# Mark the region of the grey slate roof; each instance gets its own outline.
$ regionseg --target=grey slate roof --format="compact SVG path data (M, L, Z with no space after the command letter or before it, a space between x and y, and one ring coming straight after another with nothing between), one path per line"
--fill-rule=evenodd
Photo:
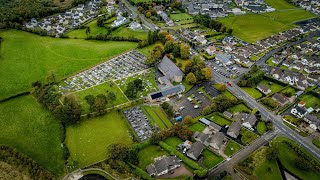
M218 131L222 130L221 129L221 126L218 125L212 122L210 122L209 126L217 130Z
M211 139L210 143L214 143L220 148L223 143L223 141L225 136L222 132L218 132L214 134Z
M198 142L193 143L188 151L188 154L193 154L193 155L196 159L200 156L202 152L205 147L206 146L202 143L197 141Z
M185 88L183 85L179 84L179 85L172 87L171 87L164 89L161 90L156 92L150 93L150 95L152 99L156 99L168 96L168 95L182 92L186 89Z
M262 90L266 92L269 91L269 88L263 84L260 83L257 87L257 88Z
M164 56L164 57L160 63L158 64L158 68L161 69L162 72L165 73L164 75L170 78L173 78L175 76L182 76L185 74L180 70L181 69L177 67L167 56Z
M282 104L284 104L288 102L288 99L284 96L278 93L277 93L273 95L274 100L275 99Z
M241 126L240 122L236 121L232 123L229 127L227 132L233 132L237 137L240 133Z
M251 114L242 122L246 123L244 122L250 122L248 123L252 126L255 125L255 124L257 120L256 116L252 114Z

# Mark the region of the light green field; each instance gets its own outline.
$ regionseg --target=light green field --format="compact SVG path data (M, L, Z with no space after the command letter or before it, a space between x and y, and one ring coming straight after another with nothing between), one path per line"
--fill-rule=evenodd
M128 102L128 100L124 94L121 91L116 84L111 81L107 82L106 82L103 84L89 88L85 90L80 91L73 93L73 94L77 96L81 102L82 107L83 111L82 113L85 114L90 112L90 107L88 103L86 102L85 98L87 95L91 95L96 96L100 94L103 94L107 96L108 92L113 92L116 96L116 100L114 101L108 102L107 106L106 107L108 108L121 104Z
M58 79L69 76L84 69L106 60L114 56L135 48L137 43L127 42L106 42L90 41L75 39L62 39L46 37L43 37L29 33L13 30L0 32L0 35L3 39L0 51L0 80L1 84L0 89L0 99L17 94L17 93L29 90L33 81L40 80L44 81L46 77L51 71L55 73Z
M176 148L178 145L183 143L184 141L179 138L175 136L171 137L170 137L166 139L165 140L164 142L174 148Z
M151 53L154 47L158 44L163 44L161 42L157 42L153 44L142 48L141 49L137 49L139 52L146 56L149 56Z
M258 138L258 135L242 127L240 131L241 136L242 135L241 140L245 145L246 143L246 145L251 143L253 141Z
M241 89L243 89L247 94L256 99L258 99L262 97L262 93L260 93L260 91L254 88L248 87L241 87Z
M52 116L51 113L38 104L34 98L30 96L25 96L23 97L19 97L0 104L0 127L1 131L0 136L0 144L6 144L15 148L19 151L25 154L37 162L46 169L50 171L55 175L61 177L64 172L64 161L62 156L61 139L61 133L59 121Z
M114 31L112 31L111 35L116 36L126 37L130 37L131 36L142 40L146 40L147 38L148 33L143 31L144 30L133 31L132 29L125 27L122 27L118 28Z
M172 124L169 120L164 112L159 108L161 107L149 106L142 106L142 109L146 115L150 120L150 121L153 125L157 124L160 129L164 129L168 128L172 126Z
M210 120L217 124L221 126L228 125L229 125L233 122L225 118L217 113L214 113L210 118Z
M182 20L193 19L192 16L188 15L190 14L182 13L178 13L180 14L172 14L171 13L170 18L175 21L178 20Z
M290 3L289 3L285 0L265 0L266 3L274 8L278 10L283 9L292 9L297 8L297 7Z
M103 160L107 157L107 147L112 144L117 143L121 143L129 145L134 141L130 138L129 129L130 128L127 121L124 116L116 111L113 111L103 116L92 118L82 122L78 125L71 126L67 128L67 134L66 142L68 147L70 151L70 156L69 161L74 163L75 167L70 167L70 169L75 169L86 166L93 163Z
M247 15L228 17L219 19L219 21L229 28L233 28L233 34L238 37L250 43L252 43L262 39L264 39L274 34L290 29L294 27L293 23L299 21L315 17L315 15L307 11L300 9L293 9L295 10L276 11L267 13L259 14L245 14Z

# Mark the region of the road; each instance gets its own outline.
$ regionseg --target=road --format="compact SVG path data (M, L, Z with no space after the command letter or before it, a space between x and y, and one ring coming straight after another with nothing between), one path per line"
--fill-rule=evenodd
M228 171L232 173L233 171L233 167L242 160L246 158L249 155L270 141L274 138L275 138L278 132L279 131L275 130L267 133L261 136L253 142L250 145L246 146L234 155L232 157L230 160L226 160L225 162L220 164L215 168L208 172L208 179L212 179L217 176L222 172L227 170Z
M298 134L298 133L287 126L283 123L281 116L278 116L271 112L265 107L259 103L254 99L243 91L240 87L237 86L235 82L233 82L233 86L227 86L228 90L234 95L241 99L242 99L252 108L258 108L262 117L266 120L269 120L273 122L275 128L279 129L282 132L288 137L298 143L311 154L320 161L320 152L318 148L316 147L306 139ZM223 83L229 80L219 74L215 72L213 72L214 80L218 83Z
M158 27L154 24L148 21L147 21L146 17L142 14L138 13L135 12L137 12L137 8L133 6L126 0L122 0L122 3L124 3L126 7L130 10L132 15L130 16L135 18L138 17L141 19L142 23L146 25L151 31L155 31L159 29L159 27Z

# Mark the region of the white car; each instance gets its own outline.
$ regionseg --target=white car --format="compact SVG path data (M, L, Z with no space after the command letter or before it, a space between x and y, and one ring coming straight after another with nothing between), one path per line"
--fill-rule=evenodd
M183 106L179 108L180 111L184 109L185 107L184 108Z
M194 108L194 109L198 109L199 107L199 105L195 105Z

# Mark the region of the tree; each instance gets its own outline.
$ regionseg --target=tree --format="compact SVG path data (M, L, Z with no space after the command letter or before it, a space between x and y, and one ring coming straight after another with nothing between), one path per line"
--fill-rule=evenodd
M105 95L103 94L99 94L95 99L95 101L94 106L96 111L100 113L106 108L107 103L107 99Z
M266 154L266 158L269 160L276 160L278 158L279 154L278 148L276 146L272 146L268 148Z
M107 100L111 101L115 101L116 100L116 96L115 93L111 92L110 91L107 95Z
M86 29L86 33L87 37L90 35L91 31L90 27L87 27Z
M299 168L306 171L307 169L308 171L311 167L311 163L307 160L305 158L298 156L300 157L296 157L295 161L295 165Z
M197 80L197 79L194 73L190 72L186 77L186 79L187 83L191 85L196 84Z
M225 84L221 83L222 84L218 84L214 87L220 92L224 92L227 88L227 86Z
M183 45L183 43L180 47L180 55L182 59L188 59L190 54L190 47L187 45Z
M94 110L95 98L93 95L87 95L85 98L86 102L88 103L90 107L90 111L92 112Z
M192 66L192 62L189 60L188 59L185 63L185 71L186 73L190 72Z
M200 71L202 71L202 75L204 76L205 80L210 80L212 77L212 69L210 68L204 68Z
M149 18L152 16L151 12L150 11L146 13L146 17Z
M100 27L104 27L104 23L105 19L102 17L98 17L97 21L97 25Z
M192 118L193 120L192 116L188 115L186 115L183 120L183 123L186 125L190 125L192 122Z
M180 57L180 47L179 43L174 43L174 45L172 53L175 57Z
M59 106L58 110L57 108L60 117L63 124L70 125L75 124L80 122L81 114L82 109L79 101L73 95L69 95L64 98L64 100L63 105Z
M47 78L46 79L48 84L52 83L56 83L57 81L57 79L55 74L52 70L47 76Z
M166 53L171 53L173 51L174 45L173 41L166 41L164 48Z

